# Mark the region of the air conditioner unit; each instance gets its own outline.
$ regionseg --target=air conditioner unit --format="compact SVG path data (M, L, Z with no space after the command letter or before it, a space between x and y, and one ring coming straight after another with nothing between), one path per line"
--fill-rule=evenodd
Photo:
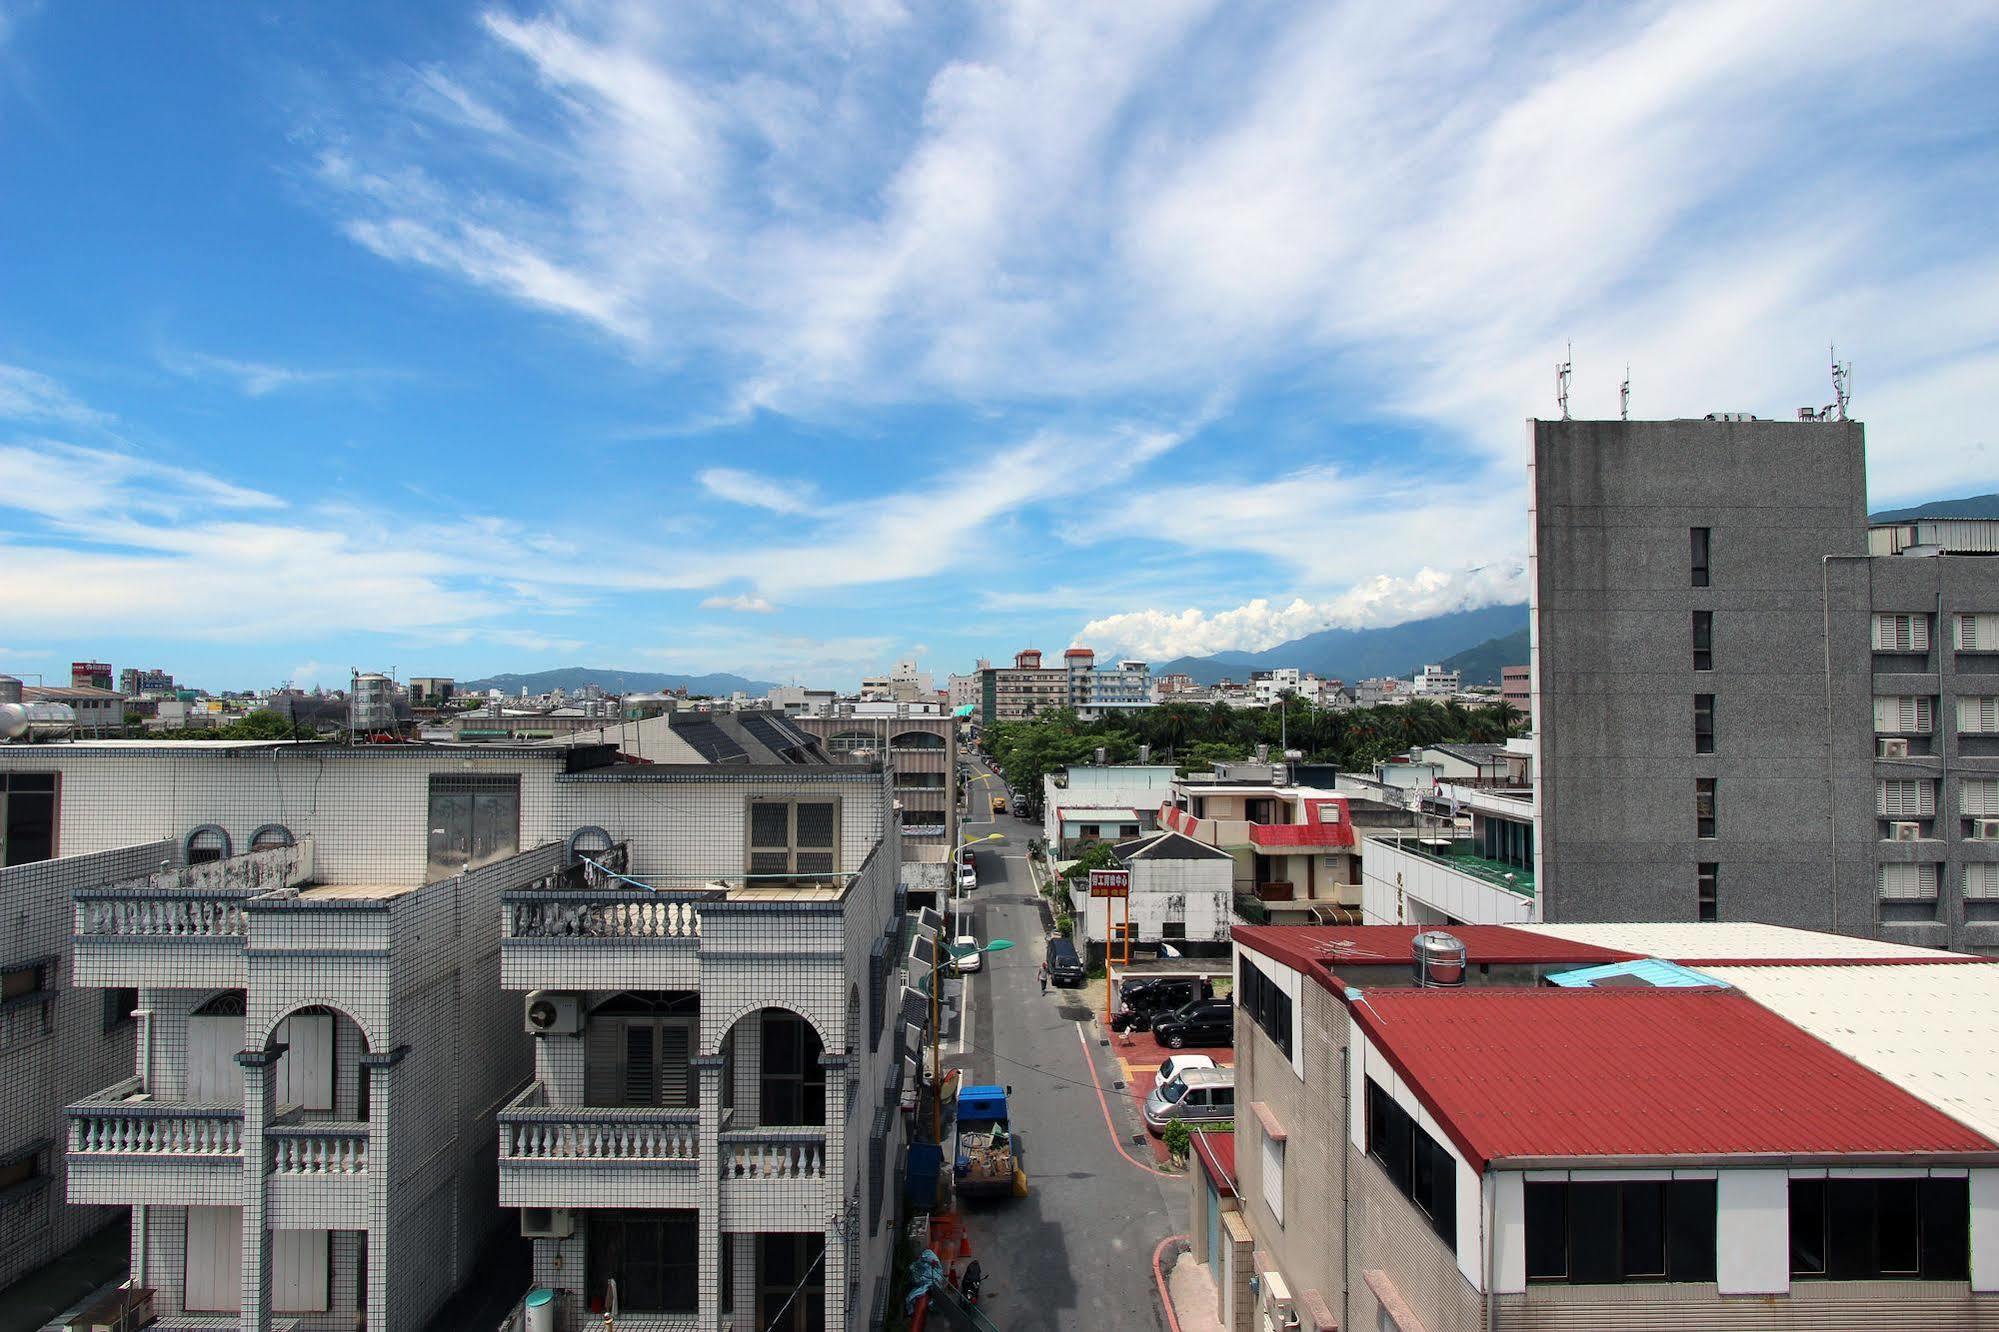
M582 1016L580 999L577 995L538 990L527 993L525 1005L525 1029L531 1035L578 1035L582 1028Z
M1973 836L1979 840L1999 841L1999 818L1981 818L1974 821Z
M1878 756L1884 759L1905 759L1910 756L1909 741L1905 738L1881 738L1878 743Z
M520 1232L523 1238L561 1239L570 1237L574 1232L573 1212L565 1208L529 1207L520 1209Z
M1299 1332L1301 1321L1284 1277L1273 1269L1258 1272L1258 1307L1260 1318L1259 1332Z
M1916 841L1921 840L1921 825L1917 822L1895 822L1891 825L1891 838L1895 841Z

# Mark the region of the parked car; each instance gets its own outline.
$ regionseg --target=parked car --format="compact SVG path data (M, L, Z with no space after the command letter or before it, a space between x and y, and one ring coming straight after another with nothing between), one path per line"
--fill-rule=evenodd
M1127 982L1120 989L1120 1006L1111 1023L1114 1032L1149 1030L1157 1018L1199 999L1212 997L1212 987L1204 980L1180 977L1165 977L1156 979Z
M959 873L959 885L962 890L969 891L975 889L978 885L978 879L976 869L970 864L961 865Z
M981 969L983 955L977 939L970 935L960 935L953 939L949 946L955 968L961 974L977 971Z
M1156 1039L1168 1048L1177 1050L1189 1046L1215 1046L1232 1047L1234 1028L1233 1005L1229 1000L1200 998L1167 1015L1155 1018L1152 1030Z
M1049 938L1045 958L1051 984L1064 987L1081 987L1087 979L1087 972L1072 943L1066 938L1058 935Z
M1146 1099L1143 1115L1148 1131L1160 1136L1169 1122L1176 1119L1193 1126L1234 1119L1234 1069L1195 1068L1170 1081L1157 1085Z
M1023 795L1017 795L1013 798L1012 807L1012 812L1015 817L1024 818L1029 817L1030 807L1027 797Z
M1169 1082L1182 1073L1198 1068L1213 1068L1217 1066L1211 1057L1197 1054L1177 1053L1167 1057L1156 1072L1155 1085L1160 1085Z

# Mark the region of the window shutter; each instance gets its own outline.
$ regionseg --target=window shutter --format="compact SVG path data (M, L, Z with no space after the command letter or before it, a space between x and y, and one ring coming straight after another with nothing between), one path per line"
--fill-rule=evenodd
M1931 817L1935 815L1935 784L1927 780L1898 780L1880 782L1877 802L1879 816L1896 819Z
M1956 631L1956 648L1961 651L1999 651L1999 613L1960 613L1955 617Z
M597 1017L590 1021L585 1034L585 1100L589 1106L612 1106L622 1103L624 1022L614 1017Z
M1999 862L1973 862L1965 866L1964 894L1967 899L1999 899Z
M1958 730L1963 733L1987 734L1999 732L1999 697L1961 697L1957 699L1958 721Z
M659 1072L656 1054L656 1025L650 1021L634 1020L625 1023L622 1098L625 1105L646 1106L658 1104Z
M1999 817L1999 779L1978 779L1964 781L1961 794L1961 812L1966 817Z
M689 1066L691 1051L691 1028L685 1023L671 1023L661 1027L659 1033L659 1105L671 1107L692 1107L698 1102L698 1085Z
M1284 1219L1284 1183L1285 1143L1264 1132L1262 1136L1261 1165L1263 1199L1280 1226Z
M1879 882L1881 898L1888 900L1932 900L1938 896L1938 866L1933 863L1918 864L1902 863L1881 865Z

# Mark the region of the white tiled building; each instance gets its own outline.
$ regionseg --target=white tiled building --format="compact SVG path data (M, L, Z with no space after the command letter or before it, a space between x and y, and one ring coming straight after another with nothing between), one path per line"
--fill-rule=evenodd
M156 1291L159 1310L213 1327L418 1328L467 1275L476 1244L503 1206L531 1207L536 1229L571 1233L537 1242L536 1279L559 1290L566 1327L620 1275L623 1328L764 1327L790 1293L797 1327L869 1326L884 1295L893 1209L898 1043L884 1029L893 988L896 852L892 807L878 768L614 765L611 749L108 742L0 748L0 772L54 775L61 861L145 843L134 864L72 874L77 984L137 990L137 1058L68 1108L69 1198L133 1209L133 1282ZM530 1039L512 991L553 991L581 1034ZM659 891L582 866L584 856Z

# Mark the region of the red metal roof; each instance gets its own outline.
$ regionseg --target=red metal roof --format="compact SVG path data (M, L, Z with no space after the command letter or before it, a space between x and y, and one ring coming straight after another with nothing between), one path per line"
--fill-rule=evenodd
M1094 657L1094 650L1084 647L1073 647L1064 651L1064 658L1087 657Z
M1256 847L1352 847L1355 843L1355 834L1351 825L1346 823L1318 823L1314 824L1252 824L1250 830L1250 843Z
M1235 1139L1233 1133L1219 1133L1197 1130L1190 1135L1194 1152L1211 1182L1219 1189L1239 1197L1235 1159Z
M1657 990L1522 988L1438 990L1376 988L1348 1010L1476 1169L1496 1158L1589 1158L1781 1154L1835 1156L1993 1152L1998 1145L1736 991L1724 989Z
M1409 965L1413 937L1428 928L1408 925L1370 926L1234 926L1231 934L1236 943L1317 978L1330 989L1340 990L1328 971L1331 965ZM1642 955L1573 941L1505 926L1452 926L1448 932L1466 944L1468 964L1533 965L1569 963L1588 964L1634 960Z

